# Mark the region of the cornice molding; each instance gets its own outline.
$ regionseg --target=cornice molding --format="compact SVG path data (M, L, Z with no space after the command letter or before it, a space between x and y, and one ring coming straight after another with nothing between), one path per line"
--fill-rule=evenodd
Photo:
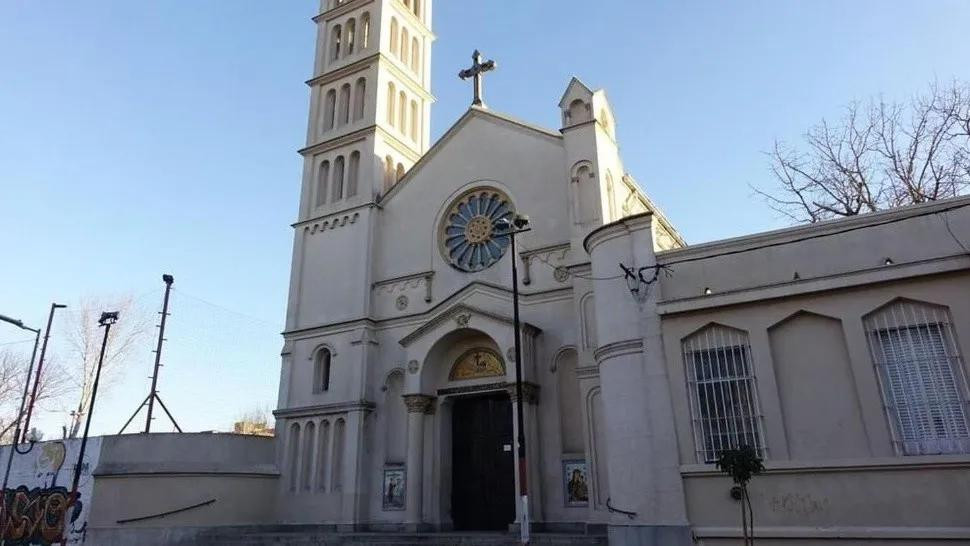
M373 2L373 0L351 0L351 1L322 12L312 18L313 21L318 23L321 21L329 21L346 14L360 7Z
M598 365L608 360L622 356L633 354L642 354L644 346L642 339L634 339L632 340L627 340L610 343L599 347L595 350L593 356Z
M298 150L298 153L306 157L328 152L338 148L365 141L369 133L373 131L379 125L375 124L371 124L361 128L320 141L305 147Z
M291 408L277 409L272 414L278 418L312 417L359 411L373 411L376 407L376 403L365 400L359 400L351 402L344 402Z
M632 215L599 227L590 232L583 240L583 246L587 253L591 254L592 248L615 237L640 229L649 228L653 214L652 210L646 212Z
M378 51L335 69L326 71L313 77L305 82L310 87L326 85L353 74L361 72L371 67L374 63L379 62L381 55Z
M462 314L487 318L510 326L514 325L514 320L508 317L480 309L464 303L460 303L439 313L428 320L420 326L400 339L399 343L403 348L408 346L445 322ZM528 323L520 321L523 333L529 336L534 337L541 333L540 329Z
M296 228L302 227L310 224L324 222L334 218L346 215L361 209L374 208L380 208L380 206L374 202L370 201L365 203L349 207L341 210L328 213L304 220L291 224L291 227Z

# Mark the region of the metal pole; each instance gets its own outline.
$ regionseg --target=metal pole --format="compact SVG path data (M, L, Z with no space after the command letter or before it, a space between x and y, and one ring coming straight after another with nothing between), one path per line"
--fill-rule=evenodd
M26 441L26 437L29 432L29 425L33 408L35 403L42 374L43 365L50 335L54 314L57 308L63 308L67 305L52 303L43 343L37 365L37 368L32 391L23 428L23 437L21 441Z
M151 390L148 399L148 404L145 433L149 433L151 426L154 402L157 396L157 385L165 327L168 314L168 307L171 288L174 281L174 277L166 274L162 278L166 285L161 316L160 326L155 356L154 370L153 372Z
M65 509L65 514L67 514L69 509L76 501L80 477L89 434L89 430L95 404L103 362L105 354L111 326L118 318L118 312L113 313L103 313L99 321L105 329L89 406L86 418L85 427L74 472L71 491ZM59 542L64 542L63 529Z
M33 346L32 354L25 380L24 391L17 417L15 432L10 446L2 485L0 491L3 495L3 512L4 520L0 536L5 538L8 522L10 521L7 503L7 490L12 464L13 457L17 447L17 442L20 436L21 431L20 427L24 412L31 374L39 343L40 334L40 330L27 327L22 325L19 326L23 329L35 332L35 342ZM6 545L6 538L0 539L0 546Z
M516 406L518 431L517 438L518 448L517 452L520 482L520 498L522 505L522 520L520 524L520 536L522 544L529 544L530 523L528 497L527 465L524 427L521 361L521 345L517 262L515 238L516 233L514 228L510 235L511 239L513 299L514 343L516 387Z

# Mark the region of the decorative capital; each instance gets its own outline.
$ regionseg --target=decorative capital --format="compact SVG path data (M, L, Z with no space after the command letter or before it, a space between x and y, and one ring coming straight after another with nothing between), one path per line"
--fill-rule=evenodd
M430 411L433 406L434 397L422 394L410 394L401 396L404 400L408 413L430 413Z
M522 387L523 401L529 404L537 405L539 401L539 393L540 387L533 383L523 382ZM515 383L510 383L505 387L513 403L517 402L517 391Z

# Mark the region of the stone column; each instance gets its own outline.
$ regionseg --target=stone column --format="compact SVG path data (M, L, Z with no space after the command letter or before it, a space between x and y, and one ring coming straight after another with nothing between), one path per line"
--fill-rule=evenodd
M403 396L408 413L408 434L406 472L406 505L405 522L408 531L420 531L423 523L423 509L422 504L423 496L424 424L425 416L432 408L433 397L422 394L409 394Z
M526 454L530 520L533 524L542 521L541 484L541 476L539 472L540 460L540 448L537 423L537 406L539 399L539 386L532 383L523 382L522 386L523 394L523 422L525 426ZM521 477L519 473L516 438L518 437L517 400L515 383L511 383L506 388L512 402L513 434L512 455L515 459L514 466L516 501L516 529L522 520L522 508L519 498L519 486Z

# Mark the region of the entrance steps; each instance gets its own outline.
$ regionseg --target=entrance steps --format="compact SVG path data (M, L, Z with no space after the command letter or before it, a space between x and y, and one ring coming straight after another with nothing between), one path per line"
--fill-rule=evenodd
M206 533L203 543L209 546L340 546L348 545L373 546L437 545L446 546L517 546L519 542L517 534L494 532L391 533L362 532L356 533L318 532L306 530L262 530L258 528L240 529L227 529ZM607 536L593 535L550 533L533 533L530 544L538 546L608 546Z

